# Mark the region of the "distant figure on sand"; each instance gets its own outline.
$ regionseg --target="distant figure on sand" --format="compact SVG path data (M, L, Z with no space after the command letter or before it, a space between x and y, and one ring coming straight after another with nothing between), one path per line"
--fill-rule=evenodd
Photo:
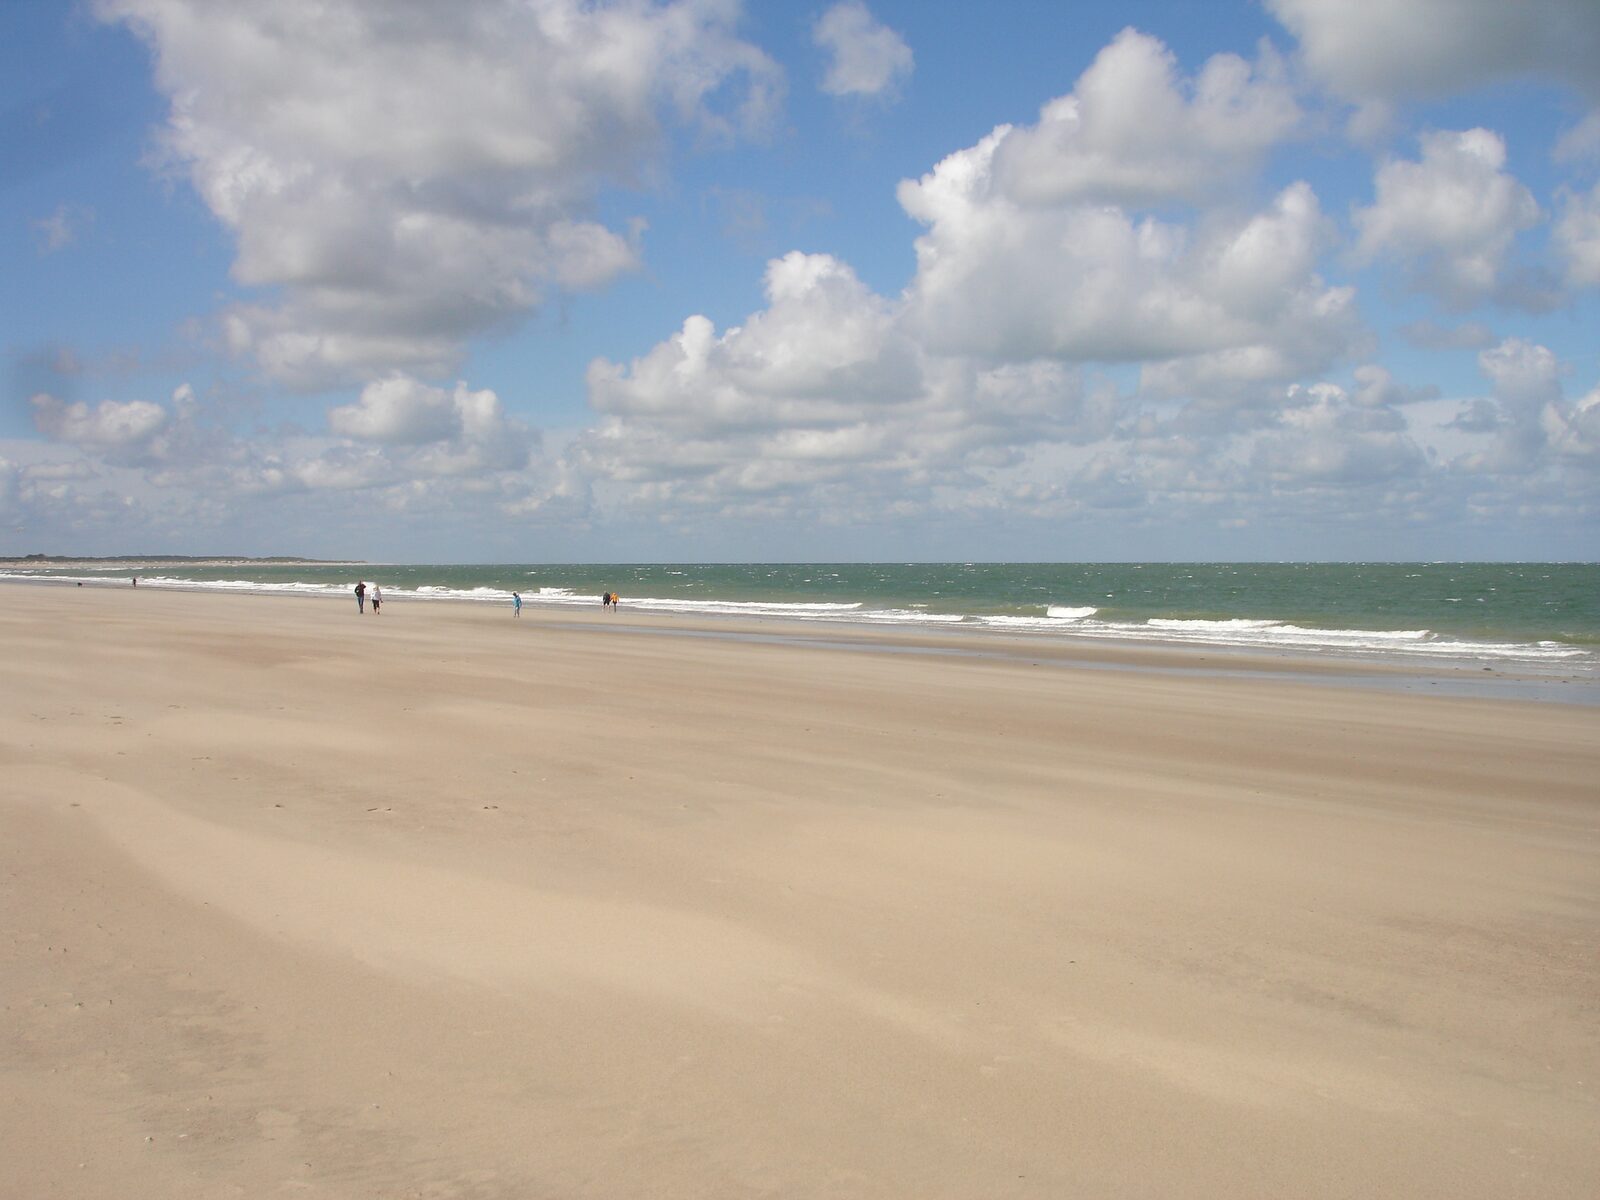
M358 605L358 612L364 613L365 609L365 604L366 586L364 581L358 581L354 588L354 592Z
M522 605L522 599L519 592L514 591L512 594L513 610L513 616L519 619Z
M618 608L620 599L618 593L614 592L610 592L610 607L614 613Z
M381 588L375 583L371 591L371 601L373 614L378 615L382 599Z
M611 593L609 591L602 593L602 604L603 608L609 608L611 601Z
M137 587L138 581L136 575L131 577L131 582L132 586Z

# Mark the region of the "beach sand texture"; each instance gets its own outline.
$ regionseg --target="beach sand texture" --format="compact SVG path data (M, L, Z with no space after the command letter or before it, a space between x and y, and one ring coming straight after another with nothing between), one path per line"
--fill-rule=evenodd
M1552 704L1443 699L1270 680L1079 668L1048 662L663 635L673 621L579 613L512 621L509 609L414 603L359 617L352 602L10 584L0 588L0 1196L21 1198L356 1197L1594 1197L1600 1187L1600 711Z

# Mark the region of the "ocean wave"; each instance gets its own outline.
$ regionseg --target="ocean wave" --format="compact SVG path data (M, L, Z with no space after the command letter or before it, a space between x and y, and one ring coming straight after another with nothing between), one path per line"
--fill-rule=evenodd
M870 615L863 612L864 606L859 602L818 603L801 602L716 600L646 597L621 597L624 606L655 612L670 612L691 615L729 615L762 616L807 619L837 618L851 614Z
M1273 620L1238 618L1214 620L1196 619L1153 618L1146 622L1150 627L1175 630L1181 632L1210 633L1231 633L1235 631L1276 627L1282 623Z
M413 595L419 598L506 601L510 599L511 593L509 589L481 586L464 589L451 588L438 585L421 585L412 591L392 586L389 591L395 596Z
M218 590L249 593L264 593L314 595L341 595L348 589L341 585L294 582L263 582L247 580L219 580L200 583L170 576L139 576L139 586L185 590ZM121 585L120 579L102 581Z
M1371 656L1556 661L1588 657L1584 649L1555 642L1522 643L1480 642L1446 638L1430 630L1385 630L1308 628L1280 622L1255 620L1182 620L1157 618L1141 623L1108 623L1073 626L1074 634L1114 639L1214 646L1225 648L1346 653Z
M963 623L967 618L960 614L948 614L925 611L900 609L866 609L860 614L862 619L884 623L900 623L914 625L925 624L948 625Z
M1094 616L1100 610L1094 606L1080 607L1071 607L1051 605L1047 607L1046 617L1057 620L1074 621Z
M974 618L977 624L986 628L1023 631L1028 630L1059 633L1064 632L1069 624L1075 632L1080 628L1077 624L1050 616L1045 617L985 614Z

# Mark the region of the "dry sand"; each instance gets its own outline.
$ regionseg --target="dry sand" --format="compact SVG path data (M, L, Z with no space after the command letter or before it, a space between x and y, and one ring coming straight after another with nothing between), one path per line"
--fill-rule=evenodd
M0 585L0 1196L21 1198L354 1197L1593 1197L1600 1176L1600 711L1562 705L1449 699L1269 680L1084 669L1044 662L660 635L661 622L391 602L377 619L335 601Z

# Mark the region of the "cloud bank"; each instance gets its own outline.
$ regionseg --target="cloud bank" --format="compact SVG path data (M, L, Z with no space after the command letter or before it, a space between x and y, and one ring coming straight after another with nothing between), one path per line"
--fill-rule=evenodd
M531 398L462 381L469 350L562 293L603 288L649 261L640 225L600 219L601 199L669 178L682 137L735 140L779 124L783 71L738 31L732 0L613 4L483 0L458 6L206 5L193 0L103 0L99 10L146 39L169 110L161 153L235 239L234 278L247 296L221 313L226 345L281 389L344 389L324 417L239 429L188 388L161 402L35 393L29 407L47 454L5 451L0 500L12 524L128 519L131 504L155 527L233 519L243 499L309 515L334 494L459 528L496 524L559 531L780 529L814 531L862 526L981 531L1014 520L1035 529L1438 528L1537 521L1593 530L1600 400L1592 365L1566 363L1535 337L1510 335L1507 315L1546 312L1600 287L1600 186L1579 173L1541 195L1518 175L1509 133L1484 125L1417 129L1372 152L1358 198L1329 205L1292 167L1310 141L1365 155L1328 131L1342 104L1386 108L1535 72L1591 103L1600 20L1592 4L1484 5L1481 22L1445 18L1431 0L1377 7L1289 0L1269 4L1297 44L1215 55L1189 69L1152 33L1123 29L1030 121L1000 123L897 185L915 266L897 291L876 291L840 253L795 249L769 259L757 308L723 327L691 303L644 344L598 355L587 369L585 427L541 432ZM831 95L873 96L912 86L912 51L859 2L830 7L810 26ZM1395 364L1370 308L1398 297L1412 307L1403 342L1466 365L1449 384ZM1421 22L1440 28L1421 50L1406 38Z

